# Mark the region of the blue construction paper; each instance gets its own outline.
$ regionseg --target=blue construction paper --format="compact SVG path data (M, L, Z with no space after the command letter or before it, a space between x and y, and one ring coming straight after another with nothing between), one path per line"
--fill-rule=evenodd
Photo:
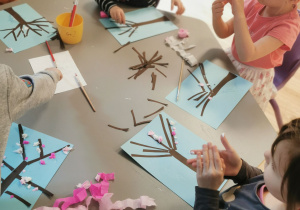
M129 29L130 28L124 28L108 29L109 32L116 38L118 42L122 45L126 44L128 41L132 42L140 40L160 34L175 30L179 28L170 21L164 21L162 22L154 23L138 27L133 34L129 37L132 30L124 34L120 35L119 34ZM164 15L154 7L148 7L146 8L140 9L130 12L125 13L126 21L131 21L137 23L153 20L161 17ZM112 27L121 26L125 26L120 24L113 22L111 18L102 18L104 19L99 19L105 28Z
M178 101L176 101L177 93L178 90L177 87L165 98L175 104L187 112L209 125L215 129L217 129L220 125L249 90L252 85L252 83L238 76L224 85L217 94L217 95L213 97L207 105L204 111L203 116L201 116L202 109L205 102L203 102L197 109L196 106L201 102L193 100L186 100L195 94L201 92L202 90L200 86L191 74L186 79L182 82ZM212 88L216 87L228 73L228 71L218 66L211 62L206 60L203 64L204 66L207 79ZM200 70L200 66L192 72L199 81L204 84L205 83ZM205 84L204 89L208 90L208 88Z
M12 48L15 53L22 51L37 45L46 41L49 41L54 35L55 30L52 25L48 22L42 22L38 25L48 25L46 26L41 26L46 32L42 30L37 32L43 36L37 34L32 31L30 31L26 37L21 33L17 38L17 36L20 31L20 26L15 31L16 36L17 40L16 42L12 33L5 38L4 37L11 31L5 30L7 31L0 31L0 39L4 42L7 47ZM27 22L29 22L38 19L43 17L39 14L32 8L27 4L22 4L11 8L17 13ZM0 11L0 18L1 22L0 26L0 30L7 29L11 29L16 27L19 23L14 17L4 10ZM40 29L34 24L28 25L34 29ZM44 18L38 21L47 21ZM26 28L22 31L27 32Z
M63 151L58 151L60 152L55 153L56 157L55 159L51 159L47 157L43 159L46 163L45 165L40 165L40 160L25 167L25 172L21 172L19 175L22 177L31 177L33 182L41 187L46 188L48 184L67 156ZM47 135L31 129L24 126L23 127L24 134L27 134L28 136L25 140L30 142L30 144L25 144L26 157L28 157L27 163L28 162L35 159L40 157L40 153L37 152L37 146L33 146L33 143L38 141L39 138L45 146L43 149L44 155L48 154L59 149L69 145L73 148L73 145L66 142ZM0 198L0 203L1 209L32 209L32 208L42 193L40 190L36 191L32 191L33 187L28 190L27 185L21 185L20 180L15 178L12 184L4 191L9 191L16 194L30 203L32 205L28 207L21 202L15 198L10 198L10 195L3 193ZM16 123L13 123L10 132L5 153L6 158L3 160L15 169L23 161L22 154L12 152L20 147L15 144L20 142L18 126ZM11 172L9 168L4 165L1 169L1 176L4 180Z
M195 196L195 186L197 186L196 173L185 165L173 157L131 157L137 162L146 170L191 206L194 206ZM130 143L132 141L142 144L163 149L167 149L147 135L151 129L156 135L164 137L163 144L168 146L164 133L159 115L137 134L120 147L129 155L135 154L144 155L164 155L170 153L165 153L143 152L143 149L153 149ZM176 151L186 158L189 159L197 157L190 154L190 150L195 149L201 149L203 144L208 143L181 125L162 111L161 114L169 137L171 141L171 137L166 119L177 123L173 126L176 128L176 133L178 144L176 145L177 149ZM226 182L224 181L219 189L221 189Z

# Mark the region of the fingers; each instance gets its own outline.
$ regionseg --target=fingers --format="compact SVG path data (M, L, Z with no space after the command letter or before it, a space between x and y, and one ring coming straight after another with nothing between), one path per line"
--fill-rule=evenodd
M214 164L216 170L223 170L223 165L220 157L219 152L217 148L217 146L213 146L212 149Z
M113 6L110 10L110 12L111 18L115 20L115 22L121 24L125 24L125 15L123 9L121 9L121 8L117 6Z
M171 3L171 12L174 8L174 1L176 0L172 0Z
M203 170L201 156L200 154L197 154L197 173L200 177L202 174Z
M208 147L205 143L202 148L203 165L203 171L208 171L209 167L209 160Z
M226 138L224 133L222 133L221 137L221 141L226 150L231 151L233 151L234 150L229 143L227 139L228 138Z
M185 8L180 0L172 0L171 3L171 12L174 8L174 5L178 7L177 8L176 14L179 15L183 14L185 10Z

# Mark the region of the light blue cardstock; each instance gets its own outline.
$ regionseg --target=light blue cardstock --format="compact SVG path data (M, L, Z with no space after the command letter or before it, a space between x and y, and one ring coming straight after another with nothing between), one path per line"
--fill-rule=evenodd
M107 18L99 19L105 28L115 27L117 28L109 29L108 30L117 40L121 45L123 45L130 41L131 42L140 40L160 34L175 30L179 28L171 22L171 21L167 19L163 21L158 22L140 26L136 27L129 26L135 23L140 23L154 20L158 18L164 17L164 15L154 7L148 7L146 8L140 9L130 12L125 13L126 23L125 25L118 24L114 22L111 18ZM133 30L135 30L131 36L130 35ZM125 32L131 28L131 30L125 33ZM123 33L125 34L120 34Z
M207 60L203 63L204 67L205 76L203 76L199 67L192 72L195 77L199 80L200 84L197 81L191 74L182 82L178 101L176 101L177 93L177 87L165 98L175 104L187 112L214 128L217 129L220 125L249 90L252 85L252 83L218 66ZM222 85L226 78L230 78L226 84ZM204 77L206 77L209 85L206 84ZM198 100L194 100L201 96L203 97ZM216 88L221 86L218 92ZM213 94L209 89L209 87L214 92ZM203 93L202 87L206 90ZM199 105L198 108L195 106ZM198 93L195 97L194 95Z
M45 19L32 8L27 4L23 4L7 9L13 9L9 12L4 10L0 11L0 18L1 22L0 27L0 38L5 44L8 48L12 48L14 53L22 51L37 45L46 41L49 41L54 35L55 30L51 24ZM26 22L20 23L18 19L22 19L20 20ZM17 20L14 16L18 16ZM13 13L13 15L9 13ZM36 31L37 33L33 32Z
M191 206L194 206L195 196L195 186L197 186L196 176L196 172L191 169L185 164L187 159L195 158L197 156L189 154L191 149L201 149L203 144L208 143L181 125L162 111L157 117L153 119L150 123L131 139L120 147L146 170ZM178 144L173 143L172 136L168 125L167 118L171 124L171 121L176 122L174 126L170 126L172 131L175 126L176 130L176 138L174 138L174 142L178 142ZM148 134L149 131L153 131L158 136L164 137L161 144L151 138ZM164 125L168 137L170 141L170 146L168 143L167 138L164 133L163 126ZM150 156L148 157L139 157L134 155L139 155ZM224 181L219 189L221 189L226 182ZM154 156L162 156L160 157L152 157ZM169 155L174 154L176 155Z
M44 143L43 152L44 155L50 154L58 150L55 154L56 158L52 159L48 157L43 158L46 164L42 165L39 160L25 167L19 174L22 177L32 177L31 181L45 189L52 178L67 156L61 149L67 146L73 147L73 145L63 141L39 132L23 126L23 132L29 136L23 140L29 141L29 144L24 144L25 152L27 158L26 162L28 163L39 158L40 154L37 150L38 146L33 146L33 142L37 142L40 138L43 145ZM0 203L1 209L32 209L32 208L42 193L40 190L32 191L34 189L33 185L29 190L27 184L22 185L19 179L15 178L0 197ZM16 153L14 151L21 147L16 144L21 142L20 141L18 126L15 122L11 127L6 149L5 154L6 157L4 161L15 170L23 162L23 158L22 154ZM13 172L5 165L1 167L2 188L6 178ZM4 192L9 191L24 199L32 205L28 207L16 198L11 198L9 194Z

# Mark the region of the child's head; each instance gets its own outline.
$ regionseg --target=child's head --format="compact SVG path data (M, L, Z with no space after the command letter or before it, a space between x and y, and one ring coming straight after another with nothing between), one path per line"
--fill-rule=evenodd
M277 137L272 146L270 151L265 152L265 159L266 161L265 166L264 177L265 183L270 193L275 197L283 202L287 203L287 209L294 209L295 205L300 204L300 140L300 118L294 120L287 124L282 127Z

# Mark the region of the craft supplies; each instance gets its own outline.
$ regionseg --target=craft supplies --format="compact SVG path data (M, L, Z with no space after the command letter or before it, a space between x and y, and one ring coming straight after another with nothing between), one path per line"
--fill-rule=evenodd
M56 18L56 22L58 26L58 31L63 42L67 44L75 44L79 43L82 39L83 29L83 18L79 14L75 14L72 27L69 27L69 23L71 14L69 13L65 13L58 15Z
M76 12L77 7L79 0L74 0L74 3L73 8L71 14L69 25L69 27L72 27L73 25Z
M54 64L55 68L57 68L57 65L54 57L51 50L49 45L48 42L49 41L44 42L46 43L48 50Z
M176 39L172 36L165 38L165 43L171 47L174 50L179 53L180 56L191 66L195 66L198 62L194 55L190 54L192 53L188 53L185 51L193 48L197 45L190 45L187 47L183 46L186 44L187 39L180 40Z
M81 89L84 95L91 107L94 112L96 112L96 111L91 101L84 88L81 82L80 81L80 80L77 75L76 73L75 76L75 77L80 86Z
M119 130L126 132L130 129L128 128L121 128L114 126L113 126L109 124L108 125L109 127Z
M180 73L178 87L176 101L180 100L179 99L180 90L181 86L182 74L183 70L184 60L182 60L181 68Z
M189 36L189 32L185 29L180 28L178 31L178 37L181 38L185 38Z

